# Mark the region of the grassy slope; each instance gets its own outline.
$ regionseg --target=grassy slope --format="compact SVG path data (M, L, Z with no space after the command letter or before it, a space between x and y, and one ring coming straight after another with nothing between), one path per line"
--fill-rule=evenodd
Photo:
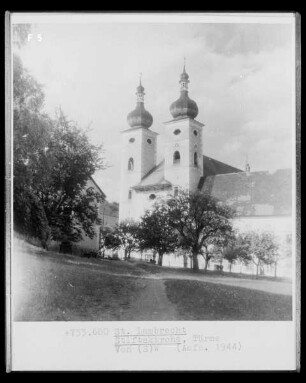
M120 277L99 273L97 267L86 267L79 265L58 261L43 255L41 257L35 256L27 256L26 262L23 262L16 276L14 307L14 319L20 321L45 321L58 320L62 321L85 320L102 321L122 319L122 314L130 305L138 285L137 279Z
M292 320L292 297L274 294L237 287L220 285L194 281L169 280L165 282L167 295L169 300L176 305L179 316L178 320L274 320Z

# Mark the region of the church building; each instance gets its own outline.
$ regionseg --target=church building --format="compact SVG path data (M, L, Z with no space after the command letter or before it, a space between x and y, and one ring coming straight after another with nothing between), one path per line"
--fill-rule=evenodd
M204 124L196 119L198 112L198 105L188 96L189 78L184 66L179 82L180 97L170 105L171 120L165 122L163 154L163 159L157 163L157 133L152 130L153 117L144 107L144 88L140 82L136 94L136 108L128 114L127 121L130 127L122 132L119 222L131 219L136 221L159 199L165 198L170 194L175 196L180 188L192 191L204 191L233 207L239 216L233 224L240 230L273 230L281 244L286 243L291 247L292 225L292 174L291 169L281 169L272 174L267 171L251 172L249 164L242 170L204 155L203 141L204 135L203 129ZM169 256L168 264L165 256L165 266L181 266L182 261L179 257L176 261ZM287 264L285 270L289 270Z

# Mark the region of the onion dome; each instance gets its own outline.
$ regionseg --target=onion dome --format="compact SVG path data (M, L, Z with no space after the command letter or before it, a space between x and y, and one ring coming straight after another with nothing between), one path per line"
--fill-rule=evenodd
M180 88L180 97L176 101L172 103L170 107L170 111L173 117L173 118L177 119L187 117L194 119L198 114L198 108L196 102L189 98L188 94L188 90L189 76L186 72L185 67L185 63L184 65L183 72L180 76L180 82L179 80Z
M149 129L153 122L153 118L151 114L145 109L144 104L144 87L143 87L141 82L141 78L140 77L140 82L138 87L136 88L137 90L136 94L137 98L137 102L136 107L133 111L128 114L127 118L128 124L129 124L131 128L141 127Z

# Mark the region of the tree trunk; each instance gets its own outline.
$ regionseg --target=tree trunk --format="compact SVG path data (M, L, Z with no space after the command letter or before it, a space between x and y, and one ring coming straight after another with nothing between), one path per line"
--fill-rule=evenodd
M162 266L163 256L162 252L161 254L160 252L158 255L158 265L161 266Z
M259 269L259 264L257 264L256 267L256 279L258 279Z
M46 241L42 241L42 245L43 249L48 250L48 243Z
M208 268L209 259L206 257L204 257L205 262L204 267L204 271L206 272Z
M233 263L230 263L229 266L229 271L231 274L232 264Z
M184 268L187 268L187 265L188 259L186 254L183 255Z
M193 265L193 270L197 271L199 270L198 257L198 253L197 251L193 251L192 255Z
M155 264L156 262L156 252L154 249L153 254L153 260Z
M275 262L274 273L274 278L277 278L277 262Z
M128 254L127 249L124 249L124 260L127 260Z

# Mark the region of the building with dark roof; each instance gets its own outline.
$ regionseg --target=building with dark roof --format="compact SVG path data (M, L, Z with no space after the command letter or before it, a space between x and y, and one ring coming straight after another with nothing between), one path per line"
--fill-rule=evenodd
M237 215L246 217L255 216L291 216L292 212L292 173L291 169L280 169L273 173L265 171L228 173L211 175L204 176L199 190L210 194L230 206L236 211Z

